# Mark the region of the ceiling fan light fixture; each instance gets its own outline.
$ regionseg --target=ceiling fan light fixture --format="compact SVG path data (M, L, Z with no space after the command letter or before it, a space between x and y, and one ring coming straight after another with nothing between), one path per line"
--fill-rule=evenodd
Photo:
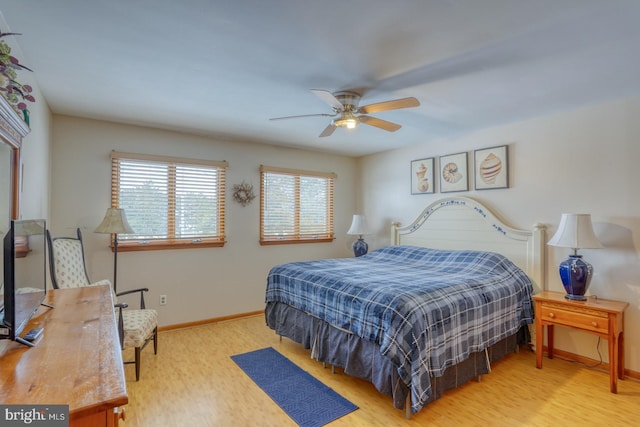
M358 121L356 117L353 114L349 113L345 113L338 119L334 120L334 125L340 127L344 127L348 129L353 129L357 127Z

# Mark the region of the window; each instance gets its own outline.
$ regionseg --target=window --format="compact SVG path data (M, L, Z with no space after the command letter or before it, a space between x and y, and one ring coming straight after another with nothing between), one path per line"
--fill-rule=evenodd
M260 241L261 245L276 244L320 242L332 241L334 237L333 212L334 200L334 180L336 175L332 173L313 172L261 166Z
M225 220L225 176L226 162L188 159L116 152L112 153L112 207L124 208L129 223L136 234L118 234L119 246L120 251L134 250L165 249L222 246L225 242L224 228Z

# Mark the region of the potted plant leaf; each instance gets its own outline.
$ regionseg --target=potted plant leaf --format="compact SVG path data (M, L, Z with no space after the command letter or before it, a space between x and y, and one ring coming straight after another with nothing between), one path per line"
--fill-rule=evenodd
M21 64L18 59L11 55L11 48L2 38L8 36L21 34L17 33L5 33L0 31L0 92L3 96L17 112L22 112L24 120L29 126L29 112L26 102L35 102L35 98L32 94L33 88L29 85L20 83L17 79L17 71L22 70L33 71Z

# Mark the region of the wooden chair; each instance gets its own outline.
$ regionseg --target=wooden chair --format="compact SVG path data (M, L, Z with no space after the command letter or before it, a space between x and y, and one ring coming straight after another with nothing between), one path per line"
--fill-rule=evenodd
M135 363L136 381L140 378L140 353L152 339L154 344L154 353L157 354L157 311L145 308L144 292L148 292L148 288L141 288L120 292L114 295L115 305L119 312L118 317L118 330L121 348L135 347L135 361L124 361L125 364ZM90 282L86 268L81 230L77 228L77 238L65 237L52 238L48 229L46 233L49 253L50 274L54 288L74 288L107 284L113 289L109 280L103 280L96 282ZM130 309L126 303L118 303L117 298L124 295L132 294L140 292L140 309Z

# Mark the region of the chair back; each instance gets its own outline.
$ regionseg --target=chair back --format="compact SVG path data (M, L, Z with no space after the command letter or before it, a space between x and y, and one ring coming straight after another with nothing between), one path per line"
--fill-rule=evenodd
M85 263L82 237L79 227L77 230L77 238L65 237L52 238L49 231L46 232L49 251L49 260L51 280L54 288L76 288L90 285Z

